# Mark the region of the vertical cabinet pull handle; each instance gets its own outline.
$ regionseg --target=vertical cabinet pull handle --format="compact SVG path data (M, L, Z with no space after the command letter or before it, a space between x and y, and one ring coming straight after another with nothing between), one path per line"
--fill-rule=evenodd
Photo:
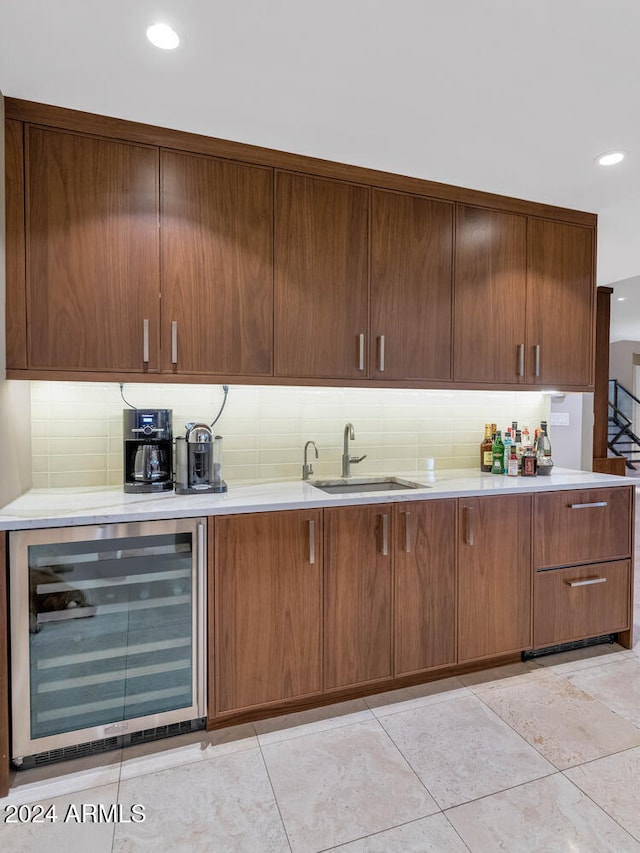
M388 556L389 552L389 517L386 513L381 516L382 520L382 547L380 553L384 556Z
M473 547L474 543L474 536L473 513L473 508L468 506L464 508L465 510L465 543Z
M172 321L171 326L171 360L173 365L177 365L178 359L178 348L177 325L178 327L177 321Z
M379 371L384 373L385 367L385 336L381 335L379 338Z
M403 514L405 517L405 539L404 550L407 554L411 552L411 512L404 512Z
M145 318L143 321L143 360L144 364L149 364L149 319Z
M310 565L315 565L315 520L308 520L309 540L309 561Z
M525 351L524 344L518 344L517 348L518 352L518 373L517 375L521 377L524 376L524 359Z
M365 336L362 332L358 336L359 353L358 368L360 371L364 371L364 350Z
M535 358L535 376L538 377L540 376L540 345L536 344L534 348Z

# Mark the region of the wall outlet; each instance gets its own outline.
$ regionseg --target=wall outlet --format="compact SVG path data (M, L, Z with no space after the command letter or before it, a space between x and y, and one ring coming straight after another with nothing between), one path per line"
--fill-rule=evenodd
M550 412L550 426L570 426L570 416L569 412Z

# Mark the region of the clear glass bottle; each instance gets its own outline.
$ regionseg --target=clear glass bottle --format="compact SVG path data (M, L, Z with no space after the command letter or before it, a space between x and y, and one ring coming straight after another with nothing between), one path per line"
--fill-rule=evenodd
M540 475L550 475L553 465L551 444L547 432L547 421L542 421L536 444L537 472Z

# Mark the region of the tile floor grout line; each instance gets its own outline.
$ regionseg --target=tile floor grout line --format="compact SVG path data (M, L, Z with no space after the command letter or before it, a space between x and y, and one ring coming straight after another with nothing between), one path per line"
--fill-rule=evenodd
M256 732L258 748L272 793L274 800L281 822L290 853L293 853L293 847L281 809L270 774L269 769L263 750L262 746Z
M634 835L624 826L620 822L617 818L613 815L602 805L594 800L592 796L586 791L582 789L578 783L566 776L565 771L560 771L560 774L593 804L597 808L605 814L625 832L631 839L640 844L640 839ZM570 770L575 768L566 768Z
M376 712L372 707L367 704L375 719L379 720L380 718L389 717L411 710L452 701L461 698L458 696L451 696L440 700L430 701L422 703L411 708L404 708L400 707L396 710L391 712L379 715ZM462 684L454 690L462 690L473 693L469 688ZM408 700L399 700L401 704L403 701L410 702L415 700L410 699ZM365 702L368 700L365 696ZM401 690L404 688L398 688ZM415 697L418 699L421 697Z

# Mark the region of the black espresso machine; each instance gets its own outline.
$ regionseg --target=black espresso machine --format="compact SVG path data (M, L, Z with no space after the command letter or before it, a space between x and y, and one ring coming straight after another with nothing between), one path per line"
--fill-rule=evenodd
M168 491L173 489L172 409L142 409L133 408L123 410L124 468L124 493L142 493Z

